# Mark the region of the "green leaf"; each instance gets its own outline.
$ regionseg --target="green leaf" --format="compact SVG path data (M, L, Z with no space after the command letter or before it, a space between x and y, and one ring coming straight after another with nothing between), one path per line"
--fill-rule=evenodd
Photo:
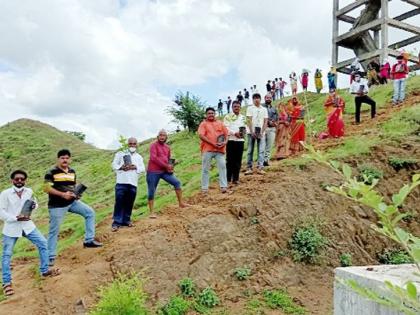
M387 205L385 203L381 203L378 205L378 209L383 212L385 212L387 208Z
M410 281L407 284L407 290L408 296L412 299L417 300L417 289L415 285Z
M334 169L338 169L340 165L340 162L333 160L331 160L330 163L333 167Z
M402 229L397 227L396 229L395 227L395 232L397 236L400 240L403 243L407 243L410 237L410 234L406 232L406 231Z
M420 261L420 248L411 248L411 254L416 262L419 263Z
M420 173L418 174L414 174L412 178L413 183L419 181L420 179Z
M404 185L396 195L395 193L392 197L392 200L395 206L399 206L402 205L405 199L410 192L410 186L406 185Z
M350 180L351 178L352 171L350 166L346 164L343 164L342 168L343 172L344 175L346 179Z
M409 216L409 213L401 213L392 220L392 225L394 226L400 221L406 217Z

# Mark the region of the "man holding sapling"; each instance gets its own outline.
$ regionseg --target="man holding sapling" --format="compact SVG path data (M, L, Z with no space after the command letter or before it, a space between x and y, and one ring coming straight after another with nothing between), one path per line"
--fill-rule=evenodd
M360 118L361 106L363 103L367 104L371 106L371 119L375 118L376 114L376 102L368 96L369 89L367 80L361 77L361 73L358 72L354 74L354 81L352 81L349 92L355 96L355 123L358 124L360 123Z
M67 212L75 213L81 216L85 219L85 239L83 245L86 248L93 248L100 247L103 245L94 239L95 235L95 214L94 210L80 200L81 196L80 192L87 187L79 187L82 185L76 185L76 173L74 169L70 168L71 159L71 155L70 151L66 149L62 149L57 154L57 165L47 172L45 176L45 182L44 191L49 195L48 206L50 218L50 222L48 240L49 262L50 266L54 265L56 256L56 250L60 226Z
M253 156L255 145L257 148L257 154L258 158L257 167L257 174L265 174L264 168L264 164L265 142L264 140L267 127L268 117L268 113L267 108L261 106L261 95L256 92L253 96L253 105L248 107L246 113L247 125L248 129L247 131L248 135L247 170L244 175L249 175L253 174Z
M127 142L128 146L127 150L117 152L112 163L112 167L116 174L115 199L115 203L113 216L112 231L116 231L121 227L132 227L134 226L131 221L131 216L134 203L136 197L139 175L145 172L145 168L143 159L139 153L137 153L137 146L138 146L136 138L130 137Z
M175 191L179 207L184 208L188 206L188 204L184 203L182 196L181 182L175 177L174 173L175 159L171 158L171 154L170 147L166 144L168 136L166 130L160 130L157 137L157 141L153 142L150 147L150 157L148 165L146 178L148 189L148 203L150 214L150 218L154 218L158 217L153 213L154 207L154 198L157 187L160 180L161 179L172 185Z
M55 269L49 269L48 262L48 248L46 239L36 227L31 218L32 211L38 207L37 203L30 188L25 187L27 176L27 172L20 170L16 170L11 175L12 187L5 190L0 194L0 220L4 221L3 234L2 274L3 292L5 296L10 296L14 294L12 286L12 278L10 265L14 247L18 239L23 236L33 243L38 249L40 260L40 272L42 277L52 277L60 274L59 270Z
M227 193L227 179L226 170L225 151L228 138L228 131L226 127L222 122L215 119L215 109L209 106L206 110L206 119L199 124L198 132L201 142L200 146L202 155L202 194L208 194L211 160L215 158L219 174L219 184L222 193Z

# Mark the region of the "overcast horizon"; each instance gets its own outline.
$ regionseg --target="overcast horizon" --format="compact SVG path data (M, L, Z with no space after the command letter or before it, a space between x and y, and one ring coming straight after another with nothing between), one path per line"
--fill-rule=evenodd
M162 128L173 130L176 125L169 122L173 119L165 112L177 91L188 91L200 97L210 105L215 106L219 98L235 97L238 91L257 83L260 92L265 91L265 81L278 77L288 78L290 71L300 73L303 68L310 69L310 90L314 90L313 75L316 68L322 69L324 76L324 93L331 56L332 1L303 1L266 0L257 5L255 1L245 0L88 0L72 0L12 1L0 0L0 105L0 125L21 118L37 119L62 130L81 131L87 135L86 141L100 148L117 148L119 135L138 137L140 141L152 137ZM340 78L339 85L347 84L347 78ZM405 6L398 6L394 12L404 10ZM395 33L390 36L398 39L401 34ZM352 1L342 0L343 5Z

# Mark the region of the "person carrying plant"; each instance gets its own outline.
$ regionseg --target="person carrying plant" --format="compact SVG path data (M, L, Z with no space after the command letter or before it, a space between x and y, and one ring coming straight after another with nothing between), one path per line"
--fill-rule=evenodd
M150 213L151 213L150 218L156 218L156 214L153 213L154 207L154 196L160 179L162 179L174 187L179 206L180 208L184 208L190 205L183 202L181 184L174 174L174 169L175 161L171 157L170 147L166 143L168 136L166 130L162 130L158 132L157 141L153 142L150 147L150 157L148 165L146 178L148 189L148 205Z
M94 248L101 247L103 244L95 240L95 213L93 209L80 200L80 195L75 195L76 177L76 171L70 167L71 161L71 152L67 149L63 149L57 152L57 165L47 172L44 178L45 180L44 190L48 195L48 207L50 219L49 226L48 242L49 264L51 266L55 265L56 250L60 226L64 219L65 215L69 212L82 216L85 220L85 237L83 245L84 248Z
M132 227L134 226L131 220L131 216L134 203L136 197L139 175L145 172L145 168L142 156L137 151L137 139L131 136L127 141L128 149L120 151L115 154L112 164L112 168L116 174L115 197L115 201L112 226L111 227L113 232L117 232L120 227Z
M15 294L12 285L12 277L10 265L14 247L17 241L21 237L25 237L37 247L40 259L40 272L42 277L53 277L60 274L59 269L50 269L48 265L48 248L46 239L36 227L31 219L30 214L38 205L31 189L26 187L27 173L21 170L16 170L10 175L12 186L0 193L0 218L4 223L3 231L2 274L3 292L6 297ZM25 206L27 211L25 212L22 211Z
M355 96L355 108L356 106L355 115L355 123L358 124L360 123L360 112L362 103L370 104L371 108L371 118L373 119L376 114L376 102L367 95L369 91L368 84L367 80L363 79L362 78L360 73L356 73L354 76L354 80L351 85L349 92Z
M405 97L405 83L409 70L407 65L404 61L404 59L403 55L399 55L397 58L397 63L392 66L391 74L392 78L394 81L394 86L393 105L398 105L402 103L404 101Z
M209 187L211 159L215 159L219 173L219 183L222 194L227 192L227 180L226 167L225 154L228 137L228 131L225 125L220 121L215 119L215 111L213 107L208 107L205 112L206 114L206 119L200 123L198 130L198 134L201 141L200 147L202 155L202 177L201 182L203 194L207 194Z

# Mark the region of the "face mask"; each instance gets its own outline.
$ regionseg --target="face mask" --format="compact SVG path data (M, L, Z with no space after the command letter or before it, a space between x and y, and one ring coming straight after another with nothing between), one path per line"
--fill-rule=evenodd
M132 153L136 152L137 149L134 147L129 147L129 151Z
M23 191L24 187L22 186L23 187L18 187L14 186L14 190L19 193Z

